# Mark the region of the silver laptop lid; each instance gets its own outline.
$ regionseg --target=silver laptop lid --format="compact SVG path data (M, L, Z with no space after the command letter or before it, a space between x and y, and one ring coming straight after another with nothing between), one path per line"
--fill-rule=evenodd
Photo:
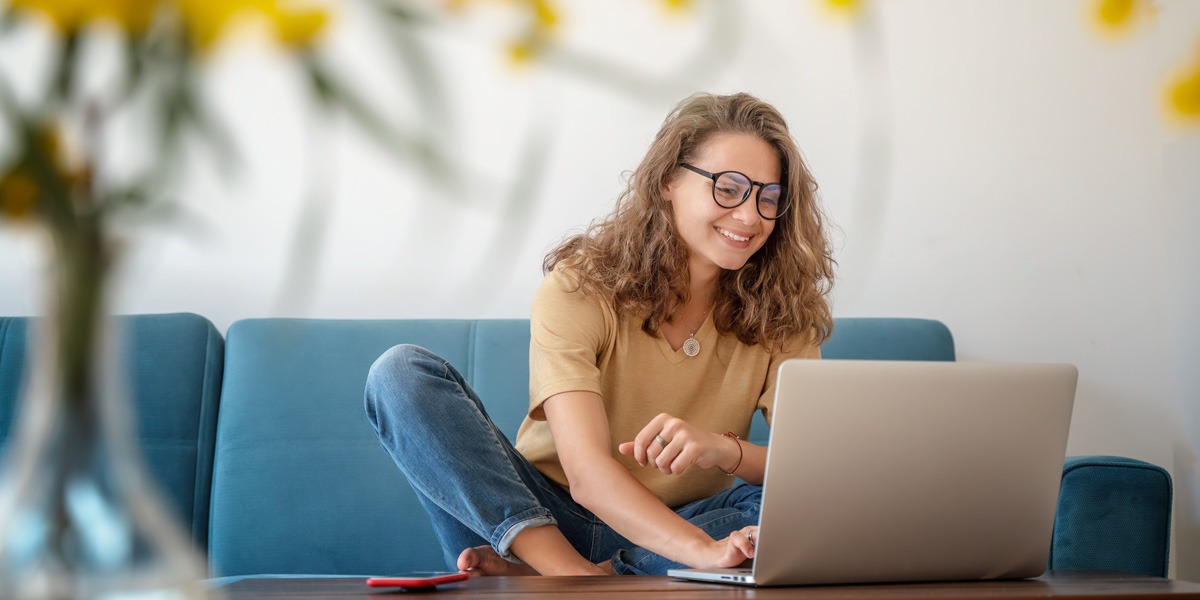
M1034 577L1045 571L1077 378L1074 366L1039 364L793 360L780 365L753 579L757 585L779 585Z

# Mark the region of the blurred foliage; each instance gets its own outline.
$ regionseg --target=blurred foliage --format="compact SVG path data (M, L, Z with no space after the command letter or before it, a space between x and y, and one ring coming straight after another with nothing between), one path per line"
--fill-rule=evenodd
M237 164L236 144L206 104L200 80L208 58L248 24L266 32L304 75L305 92L326 115L341 115L399 159L416 163L424 173L444 181L455 180L456 168L433 132L450 119L433 52L419 35L420 30L462 16L486 2L479 0L12 0L0 8L0 43L31 29L48 31L54 42L42 91L32 100L19 101L4 73L0 71L0 132L10 133L0 140L0 222L41 225L56 239L60 248L69 235L102 239L107 219L127 209L163 208L165 187L182 167L184 140L201 139L211 158L226 166ZM736 3L711 2L698 12L695 0L653 0L669 13L704 12L708 17L707 40L689 63L673 70L673 76L646 72L574 50L556 39L569 17L555 0L509 0L500 3L519 14L503 51L514 63L551 65L633 94L678 95L689 91L697 77L713 71L732 55L740 38L727 32L744 30ZM378 112L325 56L322 42L351 3L368 12L367 20L387 38L403 64L425 125L422 131L406 131ZM110 124L136 107L149 117L149 126L137 128L136 146L149 157L135 174L115 175L103 159ZM1158 14L1155 0L1087 0L1089 20L1104 34L1128 32ZM1162 94L1169 112L1185 119L1200 119L1200 56L1174 73ZM82 72L93 66L88 54L97 43L118 47L121 63L103 87L84 86ZM812 0L825 10L853 17L880 7L866 0Z
M33 101L18 101L8 76L0 70L0 131L16 132L0 142L0 217L4 222L42 225L56 237L74 235L84 213L100 229L111 216L129 208L164 207L164 191L183 165L185 140L200 139L210 158L227 169L238 164L237 144L207 104L201 80L210 58L242 29L265 30L304 77L304 93L324 115L340 115L401 160L413 162L428 176L453 184L457 168L435 132L451 121L449 96L442 89L435 53L420 32L460 17L484 3L477 0L12 0L0 8L0 44L34 29L53 39L45 88ZM710 36L724 41L701 49L693 62L676 70L679 76L639 75L636 68L606 62L605 58L570 50L556 38L564 20L560 6L552 0L510 0L500 3L516 17L503 51L516 64L539 62L636 94L663 92L673 96L690 87L693 76L727 59L734 36ZM342 71L334 67L323 43L343 11L365 11L366 20L390 45L409 80L404 87L418 103L422 127L407 131L374 108ZM148 157L136 175L118 174L102 159L115 122L131 113L144 126L120 131L139 136L134 145ZM118 47L122 63L100 89L79 82L94 67L93 50L102 45ZM671 14L691 10L693 0L653 0ZM712 2L711 30L729 24L731 12Z
M82 350L101 305L107 274L120 253L117 217L171 217L182 208L171 200L172 186L199 158L211 160L227 174L240 163L236 137L225 130L221 116L210 107L204 78L215 56L232 57L227 48L249 32L266 32L280 55L301 75L298 97L322 117L349 123L399 161L414 165L443 189L454 189L465 180L444 132L452 129L452 98L442 85L443 67L427 32L475 12L479 0L7 0L0 0L0 43L32 50L23 62L0 60L0 224L48 233L53 284L50 311L63 326L63 334L83 337L61 341L60 346ZM610 62L606 57L570 49L560 39L565 18L555 0L509 0L501 3L506 31L501 50L516 64L541 63L625 92L678 95L693 88L696 76L724 64L740 34L736 7L722 2L706 2L707 34L722 43L701 45L694 59L665 76ZM406 128L368 101L354 71L338 67L328 42L343 19L364 23L392 54L402 86L415 102L419 124ZM284 292L304 291L319 240L325 192L317 181L308 181L295 245ZM549 142L539 133L526 139L522 172L541 173ZM505 198L505 214L525 214L526 189L516 185ZM691 0L646 0L673 14L691 10ZM733 22L736 35L717 35ZM114 161L118 144L127 152ZM299 174L314 179L313 168Z
M61 350L67 379L85 381L96 324L106 310L103 299L108 275L122 248L114 220L121 215L170 215L176 207L168 198L171 186L200 153L225 168L238 165L237 144L207 102L203 79L213 56L241 32L264 31L300 74L301 92L323 116L344 118L398 159L443 182L455 179L455 167L442 148L436 132L449 118L432 53L417 33L456 11L456 2L385 0L11 0L0 6L0 44L19 44L38 56L22 61L0 60L0 223L45 233L50 253L49 315L59 324L55 346ZM424 128L408 132L371 106L343 70L336 68L323 41L344 11L357 10L391 45L410 80L404 82L418 103ZM546 38L559 20L550 0L529 0L510 7L525 14L529 28L517 41ZM116 141L134 152L117 163L112 158Z
M264 22L273 38L309 72L310 92L326 101L327 107L356 111L352 94L325 80L315 47L331 18L331 7L271 0L13 0L3 10L0 36L7 39L30 30L40 30L53 40L47 85L34 101L19 102L7 78L0 79L0 113L6 130L16 133L0 147L5 162L0 164L0 212L6 220L42 224L61 247L70 236L100 235L108 218L124 209L158 200L162 187L179 166L182 142L194 134L206 139L217 158L226 162L234 156L234 146L205 106L198 83L206 56L249 20ZM113 120L147 105L153 126L137 128L137 145L148 157L140 175L119 179L104 171L105 137ZM104 45L117 47L121 59L119 68L102 86L84 85L85 71L96 64L89 51Z

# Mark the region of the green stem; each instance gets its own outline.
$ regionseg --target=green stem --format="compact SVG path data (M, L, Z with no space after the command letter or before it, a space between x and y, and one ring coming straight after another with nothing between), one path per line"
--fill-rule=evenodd
M78 216L75 227L67 234L56 236L57 268L54 293L55 299L53 318L57 326L55 345L60 360L62 392L66 410L81 414L89 402L91 370L96 361L97 339L104 314L103 295L108 265L98 213Z

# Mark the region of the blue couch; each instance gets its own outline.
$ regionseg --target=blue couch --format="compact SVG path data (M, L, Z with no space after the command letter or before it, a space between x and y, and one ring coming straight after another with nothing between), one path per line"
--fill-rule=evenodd
M360 575L444 568L434 535L411 490L375 438L363 412L363 389L368 368L384 350L401 342L426 346L456 364L479 392L500 428L513 438L527 406L528 321L522 320L343 320L257 319L234 322L224 339L208 320L191 314L125 316L133 391L141 440L152 473L196 543L207 551L213 576L268 574L325 574ZM1109 569L1166 577L1172 492L1169 475L1156 465L1121 457L1069 457L1065 464L1049 564L1050 569ZM954 360L954 344L950 331L937 320L842 318L822 351L828 358ZM0 450L8 437L23 369L28 318L0 318ZM766 443L768 428L757 418L751 440Z

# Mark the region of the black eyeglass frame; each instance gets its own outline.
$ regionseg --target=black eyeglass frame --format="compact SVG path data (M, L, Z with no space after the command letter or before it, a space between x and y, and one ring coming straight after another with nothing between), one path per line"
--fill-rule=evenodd
M787 187L779 182L765 183L755 181L740 171L730 170L713 173L686 163L679 163L679 166L711 180L713 185L711 189L714 202L723 208L732 209L744 204L749 197L754 186L758 186L758 190L755 196L755 209L764 220L777 220L786 213L792 204L787 195ZM728 206L717 200L716 191L716 184L721 176L730 173L737 174L750 182L750 186L745 191L741 200L732 205ZM780 201L784 203L783 209L777 212L774 217L769 217L764 214L761 208L761 193L768 185L778 185L780 189Z

